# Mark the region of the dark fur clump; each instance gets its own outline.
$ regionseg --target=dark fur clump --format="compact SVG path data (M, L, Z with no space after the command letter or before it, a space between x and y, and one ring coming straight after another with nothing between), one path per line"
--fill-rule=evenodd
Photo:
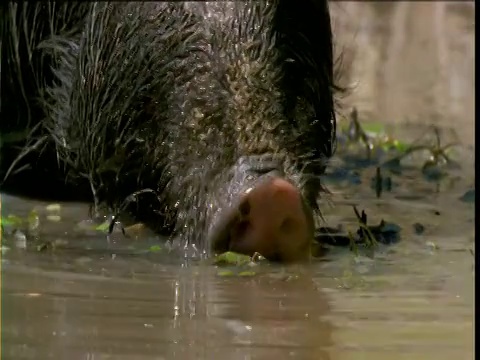
M300 5L288 0L252 1L240 2L91 3L77 10L81 20L51 29L41 34L41 54L49 59L50 68L41 70L49 76L46 84L36 86L29 96L39 95L41 100L41 134L47 134L47 143L54 145L56 156L70 183L88 184L97 207L104 205L116 211L130 194L146 189L151 189L138 197L137 208L130 207L137 215L186 241L201 244L213 216L228 196L232 168L241 156L269 153L281 158L286 175L300 187L310 206L318 212L317 198L322 189L320 178L334 150L335 129L334 84L331 25L326 1L306 0Z
M39 46L43 40L54 37L57 33L74 34L82 31L83 23L89 5L84 3L22 2L1 2L0 7L0 153L0 183L3 189L27 195L36 195L42 197L60 196L75 199L80 193L67 185L64 178L65 173L58 165L49 134L42 126L46 113L41 99L46 87L52 85L53 77L52 68L56 61ZM41 193L36 192L40 187Z

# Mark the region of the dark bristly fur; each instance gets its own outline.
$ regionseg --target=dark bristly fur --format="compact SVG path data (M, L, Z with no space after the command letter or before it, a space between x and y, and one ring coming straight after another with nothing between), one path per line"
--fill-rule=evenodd
M1 84L2 96L0 100L0 108L3 114L9 114L8 121L1 121L2 132L13 128L17 125L22 129L32 123L38 123L42 117L42 108L38 101L41 91L46 85L50 85L52 79L51 68L53 60L38 48L38 44L48 37L60 32L73 34L79 31L88 5L73 2L67 3L38 2L29 4L22 2L3 2L0 6L0 16L2 21L0 25L1 53Z
M42 124L55 146L57 155L67 170L70 181L83 179L90 184L95 203L115 210L130 193L149 188L157 195L155 201L145 201L141 213L152 213L148 220L171 227L176 238L201 245L212 219L224 205L231 194L231 170L241 156L268 153L282 159L285 173L302 191L309 205L318 212L317 197L322 189L319 178L334 150L335 126L332 38L328 8L325 1L307 0L297 3L289 0L263 1L226 2L90 3L81 22L81 31L56 30L48 33L40 44L42 51L54 59L53 70L54 80L48 83L42 101L46 116Z
M55 60L39 48L40 42L59 32L73 34L81 30L89 4L70 2L61 3L45 2L7 2L0 3L0 149L1 153L0 166L0 183L3 189L24 194L50 197L61 194L69 198L77 198L70 196L71 188L65 188L64 172L59 168L51 141L42 124L45 114L41 99L45 87L52 84L53 76L51 69ZM36 191L40 186L32 186L32 179L39 183L44 183L40 193Z

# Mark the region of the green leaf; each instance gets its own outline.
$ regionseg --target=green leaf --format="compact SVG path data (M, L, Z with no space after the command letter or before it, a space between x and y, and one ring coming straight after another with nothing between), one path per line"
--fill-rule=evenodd
M251 257L247 255L240 254L233 252L230 252L230 251L216 256L214 260L214 264L217 265L234 265L239 266L247 264L251 262Z
M243 271L238 273L238 276L246 277L255 276L256 274L256 272L252 271Z
M385 131L385 126L383 125L385 124L372 122L373 123L362 123L361 126L366 133L371 133L375 135L379 135L384 133Z
M157 245L154 245L150 247L149 250L149 251L154 253L162 251L162 250L161 246Z
M3 216L1 219L1 225L6 226L20 226L23 222L23 220L19 217L15 215L8 215L8 216L4 218Z
M398 140L394 140L390 139L381 145L384 151L385 150L389 150L394 149L401 153L405 153L409 148L409 145Z
M40 221L39 215L38 214L36 210L32 210L29 214L27 218L29 228L31 229L29 230L35 230L39 227Z
M230 270L222 270L217 273L218 276L225 277L234 276L234 272Z
M100 224L95 227L95 230L103 232L106 232L109 228L110 222L108 221L106 221Z

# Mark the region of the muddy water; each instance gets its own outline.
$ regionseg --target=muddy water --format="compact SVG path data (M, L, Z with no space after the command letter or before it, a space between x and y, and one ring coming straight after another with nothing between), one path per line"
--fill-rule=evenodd
M2 213L25 217L35 207L41 220L38 230L27 237L26 250L20 237L10 236L1 241L8 246L2 257L2 359L280 359L287 358L310 359L473 359L474 205L458 200L473 183L474 173L471 158L462 169L450 173L447 180L436 183L425 180L415 171L394 178L392 191L377 199L367 180L358 185L330 181L331 197L322 204L328 225L354 223L355 217L350 205L355 204L366 211L372 224L383 219L397 223L402 229L400 242L392 245L380 245L372 257L360 252L356 255L346 249L332 249L323 259L304 266L259 268L254 277L221 277L216 266L200 261L181 259L165 250L153 253L138 252L149 248L157 239L144 234L139 238L115 235L108 242L102 233L78 224L87 217L88 207L80 204L62 204L55 218L43 203L6 196L2 196ZM35 245L48 240L56 242L57 248L39 252ZM374 169L365 169L361 176L368 180ZM414 224L422 224L423 232L416 231Z

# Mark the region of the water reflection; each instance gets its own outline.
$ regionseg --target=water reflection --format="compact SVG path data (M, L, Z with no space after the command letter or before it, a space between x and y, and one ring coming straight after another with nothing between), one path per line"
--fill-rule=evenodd
M69 247L40 253L34 250L15 249L12 243L1 241L10 247L2 259L2 359L282 359L286 358L343 360L348 359L467 359L473 356L473 259L474 229L473 204L458 200L472 177L464 170L463 178L448 191L437 193L422 187L424 183L416 179L407 180L384 199L377 199L371 189L361 185L331 186L337 207L328 209L326 221L330 224L349 224L356 219L347 202L360 204L376 224L383 218L393 220L402 227L402 242L377 249L374 260L340 250L329 253L325 259L310 266L272 270L251 278L219 277L215 267L207 264L183 263L171 255L159 253L154 257L115 250L102 234L71 230L87 213L86 207L76 204L62 204L62 222L51 225L41 218L43 239L69 239ZM47 204L3 196L4 214L27 214L33 208L44 209ZM422 224L424 231L418 235L413 224ZM402 194L416 196L400 199L395 198Z
M299 276L290 277L284 274L235 279L217 277L212 266L174 267L157 265L141 261L129 269L132 275L126 275L121 263L107 268L107 262L88 270L89 274L58 272L48 268L44 269L12 264L4 268L3 296L3 323L3 354L6 358L57 359L122 359L179 358L183 359L212 358L247 359L297 358L330 359L327 349L331 344L332 325L323 318L328 314L329 305L325 296L314 283L308 269L302 269ZM108 269L109 275L101 274L101 268Z

